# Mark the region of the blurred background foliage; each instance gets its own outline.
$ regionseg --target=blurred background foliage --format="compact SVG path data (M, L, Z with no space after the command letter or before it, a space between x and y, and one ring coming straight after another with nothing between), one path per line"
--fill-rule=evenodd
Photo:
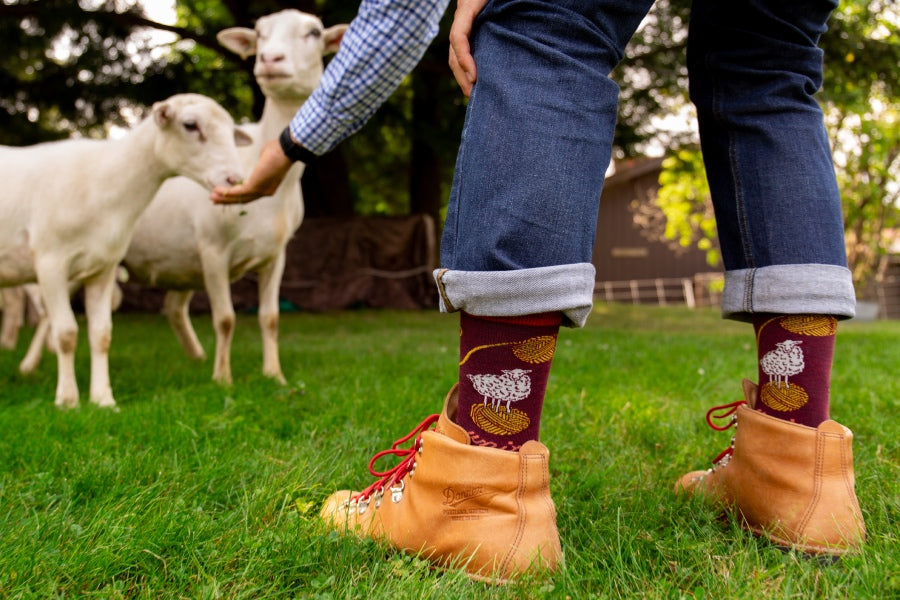
M327 26L352 20L360 0L261 0L247 3L228 0L175 0L176 22L163 24L148 17L139 0L1 0L0 5L0 50L5 58L0 67L0 144L21 145L76 135L103 136L113 127L132 124L152 102L180 92L200 92L216 98L239 119L256 119L264 101L252 79L253 57L243 60L218 46L216 32L231 25L251 26L257 17L286 8L296 8L319 15ZM898 4L889 0L843 0L821 45L825 53L826 83L820 95L835 149L838 176L844 192L849 251L859 280L869 276L884 248L882 231L898 227L898 174L900 137L897 65L900 61ZM442 221L466 104L446 65L449 29L454 6L452 2L438 35L419 66L365 128L307 171L302 182L309 216L427 213ZM658 0L613 76L622 89L614 156L618 161L648 155L668 155L661 181L669 238L714 251L714 231L709 222L708 191L702 190L702 163L695 155L698 151L694 113L687 97L687 74L684 60L690 4L689 0Z

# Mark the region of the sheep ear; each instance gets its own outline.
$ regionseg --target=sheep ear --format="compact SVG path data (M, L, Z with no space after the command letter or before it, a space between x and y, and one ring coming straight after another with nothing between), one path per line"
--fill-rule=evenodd
M253 139L248 133L237 127L234 130L234 137L236 146L240 147L252 145Z
M325 29L323 38L325 45L323 54L329 54L337 52L344 34L348 28L348 24L339 24Z
M256 54L257 44L257 34L255 30L241 27L236 27L232 28L228 28L218 32L217 39L222 46L245 59L250 56Z
M152 113L155 123L161 128L166 128L171 124L175 117L175 112L172 106L167 101L161 101L153 104L152 109Z

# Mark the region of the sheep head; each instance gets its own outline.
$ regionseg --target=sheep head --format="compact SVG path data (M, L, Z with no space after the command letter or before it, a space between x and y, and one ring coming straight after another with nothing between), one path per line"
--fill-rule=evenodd
M259 86L268 98L304 99L318 86L324 69L322 57L337 50L348 25L341 25L325 28L318 17L293 9L288 9L259 18L254 29L238 27L221 30L216 37L223 46L244 58L255 55L254 75Z
M152 118L159 131L154 144L154 152L157 158L170 169L171 174L183 175L193 179L208 189L218 185L233 185L242 179L243 169L237 153L237 147L248 145L253 141L247 134L236 128L232 117L217 103L208 97L197 94L179 94L152 105Z

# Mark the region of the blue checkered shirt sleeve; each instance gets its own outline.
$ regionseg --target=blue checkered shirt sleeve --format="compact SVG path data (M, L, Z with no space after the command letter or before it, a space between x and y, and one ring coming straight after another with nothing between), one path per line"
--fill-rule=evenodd
M430 43L437 33L440 20L450 0L363 0L356 16L345 33L338 51L325 70L320 85L305 102L289 125L291 139L316 155L323 154L360 129L418 63Z

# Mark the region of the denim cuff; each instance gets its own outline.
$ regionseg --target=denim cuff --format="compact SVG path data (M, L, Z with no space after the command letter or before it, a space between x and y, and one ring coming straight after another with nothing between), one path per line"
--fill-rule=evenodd
M729 271L725 273L725 286L722 299L722 313L725 318L741 321L750 321L755 313L790 314L811 314L832 315L840 319L855 317L855 291L849 269L835 265L817 264L801 264L797 265L778 265L759 268Z
M434 276L440 295L440 312L453 312L461 310L477 316L519 316L558 311L563 313L563 325L569 327L583 327L591 310L595 280L595 268L589 263L574 264L505 271L464 271L445 269L434 270Z

